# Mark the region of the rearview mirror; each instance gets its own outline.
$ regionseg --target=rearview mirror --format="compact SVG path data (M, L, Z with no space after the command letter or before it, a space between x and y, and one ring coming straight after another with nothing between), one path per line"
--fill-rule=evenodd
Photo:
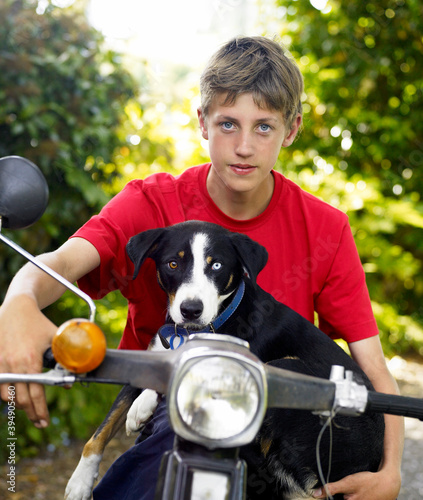
M49 193L47 183L41 171L35 164L28 160L18 156L7 156L0 159L0 215L2 227L12 229L22 229L27 227L38 221L43 214L47 206Z

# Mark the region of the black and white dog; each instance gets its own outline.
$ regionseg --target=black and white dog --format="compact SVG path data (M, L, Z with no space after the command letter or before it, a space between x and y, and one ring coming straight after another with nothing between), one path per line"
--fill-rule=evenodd
M251 349L261 360L286 369L328 379L332 364L341 365L354 372L355 380L372 388L366 376L351 358L334 342L300 315L276 300L256 284L256 277L267 262L267 251L244 234L232 233L215 224L191 221L164 228L154 229L133 236L127 246L127 252L135 266L134 279L147 258L153 259L156 265L158 282L169 297L168 315L174 323L193 333L206 329L237 336L249 342ZM268 411L262 429L254 442L243 449L241 454L248 463L248 498L285 499L295 500L312 498L313 490L321 486L316 458L316 442L322 427L320 418L308 411L272 409ZM323 434L320 449L321 466L324 471L331 470L330 480L335 481L359 471L377 471L382 457L384 433L383 416L374 414L358 418L337 416L334 421L331 440L329 432ZM146 390L136 399L138 392L130 388L124 388L104 421L85 447L80 461L68 484L65 497L69 500L89 499L105 446L125 419L128 433L138 431L152 415L158 403L158 396L154 391ZM151 342L152 349L159 349L167 342L156 335Z

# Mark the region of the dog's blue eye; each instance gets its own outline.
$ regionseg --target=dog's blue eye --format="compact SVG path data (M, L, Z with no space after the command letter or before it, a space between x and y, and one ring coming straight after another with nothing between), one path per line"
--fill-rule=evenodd
M177 269L178 265L176 261L170 261L168 264L169 268L173 270Z
M217 271L221 269L222 265L222 263L220 262L214 262L211 267L212 267L212 270Z

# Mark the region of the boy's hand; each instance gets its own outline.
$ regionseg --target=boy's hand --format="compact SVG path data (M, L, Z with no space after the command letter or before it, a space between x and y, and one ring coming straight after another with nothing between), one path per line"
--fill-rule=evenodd
M27 297L23 296L5 302L0 308L0 373L19 373L26 374L42 372L42 359L44 351L50 346L52 338L57 328L41 313L32 300ZM46 427L50 421L44 392L44 387L38 384L27 384L19 383L17 384L3 384L0 388L1 399L6 402L10 400L9 389L11 385L15 386L15 401L16 407L24 410L31 421L39 428Z
M327 484L327 490L332 495L343 493L345 500L395 500L399 494L401 483L401 479L399 474L390 473L382 469L378 473L362 472L348 476L337 482ZM326 493L324 489L315 490L314 498L327 499Z

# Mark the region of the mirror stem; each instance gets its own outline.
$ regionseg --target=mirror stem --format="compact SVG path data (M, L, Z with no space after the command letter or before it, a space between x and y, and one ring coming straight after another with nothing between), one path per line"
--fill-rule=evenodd
M1 232L2 218L0 215L0 241L2 241L33 264L63 285L87 303L90 310L89 320L94 323L96 308L94 301L88 295L43 263L37 260L36 258L9 239L4 236Z

